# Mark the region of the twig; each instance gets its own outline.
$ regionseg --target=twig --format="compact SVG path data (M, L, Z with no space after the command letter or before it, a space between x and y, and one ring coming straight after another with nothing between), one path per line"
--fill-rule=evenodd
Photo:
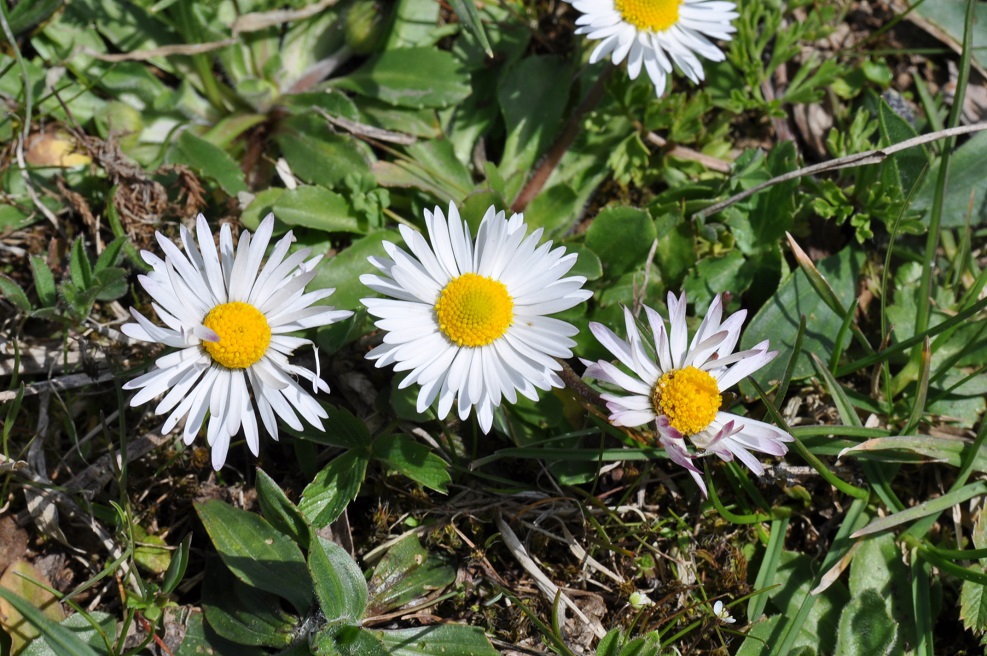
M240 16L233 24L232 31L234 35L246 32L255 32L273 26L308 18L316 15L325 9L335 4L339 0L322 0L322 1L304 8L296 10L277 10L266 12L258 12L250 13Z
M526 207L540 192L579 133L583 116L598 104L604 94L605 84L615 68L610 64L599 76L586 96L570 117L559 136L548 152L539 164L531 178L518 194L511 207L511 211L515 213L523 212Z
M78 52L96 59L109 62L142 61L157 57L165 57L173 55L194 55L201 54L226 47L237 43L236 39L230 38L219 41L195 44L173 44L145 50L137 50L125 53L113 54L99 52L86 47L79 48Z
M767 188L786 181L817 173L856 167L881 162L894 153L937 140L980 131L987 129L987 121L975 124L946 129L909 139L885 148L872 150L805 167L776 177L708 207L696 213L696 218L706 218Z
M319 113L332 125L347 131L356 136L403 145L410 145L417 142L417 138L412 135L386 130L341 117L333 116L320 107L312 107Z
M24 393L25 397L39 394L48 391L73 389L109 381L114 377L112 373L105 373L95 378L83 373L73 374L50 380L31 384L24 387ZM0 402L10 401L17 396L17 390L0 391Z
M577 617L589 627L598 638L602 638L607 634L598 621L594 621L585 615L566 594L543 573L541 569L529 555L517 536L498 513L495 517L495 522L507 548L526 572L532 577L536 585L552 605L558 599L573 611Z
M712 156L707 155L692 149L681 146L674 146L666 152L672 156L686 160L699 162L708 169L722 173L729 173L731 169L731 163ZM652 144L660 148L664 148L668 142L667 140L655 133L650 131L645 135L645 139Z

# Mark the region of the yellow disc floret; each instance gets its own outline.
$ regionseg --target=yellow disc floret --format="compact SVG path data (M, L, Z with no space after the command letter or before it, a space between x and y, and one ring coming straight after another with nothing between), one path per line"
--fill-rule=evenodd
M615 0L616 8L626 22L643 31L661 32L675 25L679 19L679 9L682 0Z
M451 280L442 291L435 305L436 316L442 333L459 346L477 347L488 345L502 336L513 321L513 300L502 282L473 273L465 273Z
M219 337L219 342L202 341L203 346L214 361L230 369L244 369L259 361L266 351L271 337L271 329L264 314L250 304L241 302L231 302L215 306L207 315L202 324L213 330Z
M670 371L659 378L652 391L652 403L656 413L667 417L671 425L685 436L691 436L708 427L714 419L723 401L716 381L712 375L693 366L683 368Z

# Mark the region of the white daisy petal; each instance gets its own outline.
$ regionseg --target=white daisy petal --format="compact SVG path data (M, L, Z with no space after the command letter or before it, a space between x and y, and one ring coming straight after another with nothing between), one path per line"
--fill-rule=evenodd
M282 333L330 324L353 314L313 303L326 298L332 290L303 291L314 275L313 268L320 258L308 259L307 248L288 255L293 238L289 233L276 244L266 265L261 266L274 226L274 216L266 217L253 237L245 231L235 249L229 225L221 227L218 251L204 216L198 215L195 233L181 228L182 250L157 232L164 259L145 251L144 258L154 270L138 278L167 328L160 328L132 309L135 323L124 324L121 331L135 338L181 349L157 358L154 370L125 383L124 389L139 389L130 404L139 405L164 394L154 413L169 413L161 431L170 433L184 416L183 441L192 444L208 414L207 437L213 466L218 469L224 465L231 439L242 430L251 454L259 454L258 415L270 435L277 440L277 415L298 431L303 429L299 416L320 430L326 414L316 400L295 383L295 377L311 382L315 390L328 392L328 385L313 371L289 363L287 357L298 347L312 342Z
M581 288L586 279L580 276L565 277L576 259L548 243L539 245L542 230L528 234L522 215L507 216L491 206L484 215L474 241L456 206L450 203L447 213L439 207L425 212L426 236L405 227L401 230L411 254L393 245L384 246L390 260L375 257L369 260L382 273L360 277L365 285L389 298L369 298L362 300L380 330L387 331L382 343L365 356L379 367L393 365L396 371L411 371L398 386L421 385L416 407L420 413L437 400L438 418L445 418L454 406L462 420L475 411L481 430L488 432L492 426L494 412L504 398L515 403L518 394L537 399L537 390L562 385L554 357L570 357L576 327L545 315L573 307L591 295Z
M658 96L664 94L667 75L674 67L696 84L705 78L699 55L712 61L723 61L726 55L708 39L730 40L735 29L730 22L738 17L735 3L723 0L663 0L615 3L611 0L596 1L568 0L581 15L576 20L576 34L584 34L589 40L600 41L590 56L590 63L595 63L607 57L616 65L627 59L628 77L636 79L643 67L653 82Z

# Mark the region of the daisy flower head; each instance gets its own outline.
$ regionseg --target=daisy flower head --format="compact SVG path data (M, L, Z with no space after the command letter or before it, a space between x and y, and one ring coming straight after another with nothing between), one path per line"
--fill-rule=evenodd
M723 602L721 600L717 600L714 604L713 609L713 613L716 618L722 622L728 624L732 624L736 622L736 619L732 617L728 608L724 606Z
M389 242L383 243L387 258L370 257L370 262L382 273L360 276L364 285L388 298L362 298L370 314L378 318L375 325L386 333L382 343L365 356L379 367L395 364L395 371L411 372L398 384L402 389L416 383L421 386L416 405L420 414L438 398L438 416L445 419L456 400L460 418L466 420L474 406L481 430L490 432L494 410L504 398L515 404L518 393L536 401L538 391L562 386L557 358L570 358L577 327L547 315L573 307L592 295L583 289L585 276L565 276L576 262L576 254L567 254L564 246L553 249L550 241L540 244L542 228L529 235L520 213L508 219L491 205L482 219L474 242L454 203L450 203L447 217L439 207L424 213L428 238L404 225L399 227L410 253Z
M652 81L659 97L665 92L667 75L675 68L697 84L705 78L700 56L715 62L724 61L725 55L709 38L729 40L735 29L730 22L738 16L734 2L723 0L568 0L582 15L577 20L576 34L586 34L588 39L601 41L590 55L590 63L595 63L609 56L614 64L619 64L626 59L629 78L636 79L643 67Z
M787 452L786 442L793 442L793 437L775 426L720 410L723 391L764 366L776 356L778 351L768 351L768 341L761 342L751 349L734 353L747 312L743 309L723 319L722 296L716 296L698 330L690 342L686 322L686 298L684 293L677 298L669 292L667 302L670 326L667 330L663 318L652 308L644 306L653 339L647 346L630 311L624 308L627 341L599 323L590 323L590 329L599 342L613 354L623 367L604 361L589 363L584 375L617 387L628 394L601 394L610 412L609 420L614 426L637 427L654 422L660 442L672 461L688 470L706 496L706 487L688 445L701 455L714 454L725 461L739 460L758 476L765 470L751 450L779 457Z
M138 277L164 327L158 326L131 308L135 322L122 325L122 333L138 340L162 344L177 349L157 359L152 371L127 382L123 389L140 389L129 404L135 407L164 394L154 411L158 416L169 412L161 431L168 434L184 418L183 440L191 445L208 415L207 436L213 466L217 471L224 465L231 438L243 429L249 449L256 456L259 452L259 432L255 409L268 433L278 440L277 416L295 430L303 430L299 416L320 430L327 414L295 378L308 380L314 392L330 390L317 371L290 364L288 358L296 348L313 342L288 333L337 322L353 313L314 303L331 295L333 288L305 293L305 286L313 279L320 256L308 259L310 248L287 254L294 239L290 231L277 243L265 265L261 266L274 226L274 215L267 215L253 235L244 230L235 249L228 223L221 227L218 252L204 215L198 214L195 235L183 225L180 234L185 253L158 231L156 238L165 258L143 250L142 257L152 268L152 272Z

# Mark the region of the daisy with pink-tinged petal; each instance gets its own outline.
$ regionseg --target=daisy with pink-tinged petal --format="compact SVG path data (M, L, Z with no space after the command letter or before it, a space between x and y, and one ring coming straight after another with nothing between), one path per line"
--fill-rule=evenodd
M691 343L688 338L685 293L678 297L668 293L669 324L667 331L663 318L652 308L644 306L653 339L647 346L630 311L624 308L627 341L599 323L589 323L593 334L616 358L623 367L604 361L589 364L584 375L616 386L630 395L607 393L601 395L610 412L610 422L616 426L636 427L655 422L659 441L673 461L688 470L705 495L705 484L689 450L689 444L701 455L714 454L726 461L738 460L759 476L765 469L751 451L780 456L788 452L785 443L795 439L783 430L763 422L721 411L722 392L767 364L778 354L768 350L767 340L750 349L734 353L747 311L741 310L722 320L722 298L717 294Z
M522 214L515 214L508 219L491 205L483 217L474 242L454 203L450 203L447 217L439 207L424 213L428 237L404 225L399 227L410 254L392 243L383 242L387 258L369 258L381 274L360 276L365 285L388 298L361 299L385 334L382 344L366 354L379 367L395 364L395 371L410 371L398 386L421 385L416 408L421 414L438 398L438 417L445 418L456 401L459 417L465 421L474 406L481 430L490 431L494 412L504 398L515 404L518 394L537 401L538 391L564 386L557 372L562 368L555 358L570 358L577 327L546 315L568 309L587 299L592 293L581 288L586 279L581 276L566 276L578 257L541 240L542 228L528 235Z
M259 432L255 408L269 435L278 440L277 416L296 431L304 429L298 415L320 430L327 413L295 379L307 380L315 391L330 392L317 371L290 364L288 358L297 347L313 343L290 333L333 323L353 314L313 303L332 295L332 288L305 293L305 286L313 279L320 256L308 259L309 248L287 254L294 239L290 232L278 241L264 267L260 267L275 226L273 214L264 219L253 236L244 230L235 249L229 224L221 226L218 252L205 218L199 214L196 223L196 237L184 226L179 230L185 253L159 232L155 234L165 259L145 250L141 255L153 270L138 279L153 300L152 306L165 327L157 326L132 308L131 313L136 322L121 326L124 334L141 341L160 343L178 349L157 359L153 370L126 383L124 389L140 389L129 404L135 407L164 394L154 411L156 415L169 413L160 431L167 434L184 418L183 440L191 445L208 415L206 436L214 469L219 470L225 462L231 438L242 428L251 453L259 455Z
M595 63L609 56L614 64L619 64L626 59L629 78L636 79L643 68L652 80L659 98L664 93L668 74L677 69L696 84L705 78L700 56L714 62L724 61L726 55L708 39L730 40L735 29L730 22L739 16L734 2L723 0L568 0L582 14L576 21L576 34L586 34L588 39L601 41L590 55L590 63Z

